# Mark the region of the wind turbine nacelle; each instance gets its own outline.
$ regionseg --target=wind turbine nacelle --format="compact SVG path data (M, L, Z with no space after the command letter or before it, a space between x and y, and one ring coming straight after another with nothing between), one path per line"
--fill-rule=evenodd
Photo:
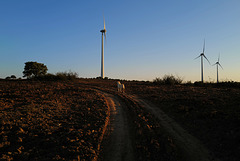
M107 31L104 29L99 32L105 33Z

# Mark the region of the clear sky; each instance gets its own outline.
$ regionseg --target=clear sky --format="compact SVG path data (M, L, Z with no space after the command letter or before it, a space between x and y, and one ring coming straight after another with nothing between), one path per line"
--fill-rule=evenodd
M100 30L103 29L103 12L105 17L107 34L107 40L105 48L105 76L112 78L128 79L133 80L152 80L157 77L161 77L167 74L177 75L181 77L186 81L200 81L200 59L193 60L202 52L204 38L206 41L206 47L205 54L213 65L216 61L220 52L220 63L225 70L219 69L220 80L223 81L229 80L240 81L240 0L150 0L123 0L119 1L111 0L19 0L0 0L0 77L4 78L13 74L21 78L24 67L24 63L28 61L35 61L46 64L50 73L53 73L71 70L78 73L80 77L89 78L100 76L101 35ZM204 80L209 81L216 81L216 66L211 66L204 60Z

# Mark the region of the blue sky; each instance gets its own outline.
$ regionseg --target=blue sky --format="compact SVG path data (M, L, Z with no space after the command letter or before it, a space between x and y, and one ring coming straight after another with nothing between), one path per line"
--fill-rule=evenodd
M177 75L181 77L186 81L196 81L200 80L200 59L194 60L202 51L204 38L206 41L206 47L205 54L213 65L216 61L220 52L220 62L224 69L219 71L221 81L231 80L236 81L240 81L240 19L240 1L238 0L180 0L168 0L163 1L159 0L144 1L138 0L124 0L120 1L106 0L94 0L90 1L70 0L1 0L0 5L0 77L3 78L13 74L21 78L24 67L24 63L28 61L35 61L46 64L50 73L53 73L71 70L78 73L80 77L89 78L100 76L101 35L100 30L103 29L103 12L106 20L107 37L107 41L105 45L105 76L112 78L128 79L133 80L152 80L157 77L161 77L167 74ZM216 81L216 67L208 64L204 60L204 81Z

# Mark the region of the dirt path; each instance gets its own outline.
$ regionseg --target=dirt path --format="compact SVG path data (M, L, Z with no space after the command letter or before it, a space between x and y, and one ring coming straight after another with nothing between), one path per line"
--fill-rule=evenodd
M201 143L201 142L191 135L179 125L172 119L165 114L161 109L148 102L144 101L140 99L136 96L128 96L133 99L146 109L151 113L157 117L163 127L168 135L170 135L174 142L178 147L179 151L180 151L183 158L182 157L183 160L194 161L210 161L217 160L219 159L214 159L206 148Z
M129 119L126 112L125 108L126 108L125 104L122 102L115 96L111 94L100 92L105 95L107 101L109 106L110 106L110 123L108 127L106 133L107 137L108 138L103 141L103 146L104 148L103 151L99 154L103 157L100 157L105 161L119 161L123 160L127 161L131 161L135 160L134 151L132 140L131 129L129 125Z
M110 107L110 123L108 126L105 136L105 138L102 144L103 149L100 155L101 160L107 161L111 160L117 161L122 160L129 161L133 161L137 158L135 150L134 133L133 128L131 124L132 119L128 112L127 107L125 104L117 95L99 91L104 95ZM170 136L177 148L181 158L176 159L178 160L199 161L218 161L218 159L214 159L208 150L203 145L200 141L191 135L179 125L175 121L169 117L159 108L148 102L141 99L136 96L130 95L124 95L124 100L130 100L136 103L138 107L145 109L149 113L157 118L157 121L161 126L164 130L165 135Z

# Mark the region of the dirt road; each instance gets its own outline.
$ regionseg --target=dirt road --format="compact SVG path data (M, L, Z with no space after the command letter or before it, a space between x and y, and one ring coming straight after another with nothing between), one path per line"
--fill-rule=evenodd
M130 161L137 160L136 146L135 142L134 134L134 130L131 124L132 120L128 113L127 106L117 95L102 92L105 96L109 106L111 110L110 113L110 123L107 130L105 138L102 145L103 149L100 155L102 160L116 160L114 161L123 160ZM177 147L177 149L180 154L177 160L200 161L205 161L216 160L211 156L209 152L196 138L191 135L179 125L172 119L167 116L161 109L146 101L142 100L136 96L130 95L124 95L124 99L128 99L136 103L137 105L145 110L156 118L158 123L162 127L165 134L166 135L171 137L173 142ZM153 154L157 152L152 151Z
M155 116L157 117L160 123L163 127L165 132L173 138L173 140L178 147L179 151L181 152L182 158L191 161L203 161L218 160L214 158L203 144L197 139L193 136L191 135L178 124L172 119L165 114L159 107L157 107L149 102L144 101L139 98L136 96L129 96L136 101L143 107Z
M115 96L111 94L105 93L103 93L105 96L110 107L110 125L109 123L106 133L107 137L108 138L104 140L103 144L104 148L101 154L99 155L102 155L102 159L106 161L120 161L122 160L131 161L135 160L135 157L134 146L132 142L132 130L130 126L129 119L126 113L126 105L122 102Z

